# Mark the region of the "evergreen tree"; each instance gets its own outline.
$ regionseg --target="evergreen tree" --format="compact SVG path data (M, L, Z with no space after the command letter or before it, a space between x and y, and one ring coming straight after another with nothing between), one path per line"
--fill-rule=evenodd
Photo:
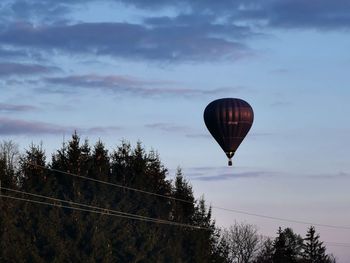
M307 232L306 237L304 240L304 247L303 258L305 261L305 263L327 263L329 262L329 258L326 253L326 249L322 242L318 240L320 238L319 234L316 234L315 227L311 226L310 227Z
M295 234L291 228L287 228L283 230L279 227L278 234L278 235L274 242L274 249L273 262L276 263L296 263L300 260L302 247L303 245L303 240L300 236L300 235Z
M17 162L11 154L0 154L0 176L3 187L15 189L29 193L71 201L67 203L12 192L11 196L55 204L62 207L53 207L0 197L0 262L123 262L216 263L229 263L229 245L215 226L215 222L212 218L211 208L206 206L204 197L196 201L190 184L184 177L180 168L173 182L167 179L167 170L162 164L156 151L147 152L139 141L134 149L128 142L122 142L110 155L103 143L99 140L92 148L86 139L81 145L79 136L75 132L69 141L63 143L62 147L53 154L50 163L46 163L46 155L41 146L31 145ZM301 252L300 238L289 229L280 230L279 235L273 243L266 244L258 263L271 263L271 254L274 262L296 262ZM166 224L158 224L131 219L74 210L63 207L63 205L77 207L72 202L95 206L127 213L179 223L199 226L206 229L197 229ZM307 234L306 243L314 244L314 239L318 240L317 235ZM74 175L89 177L94 181L87 180ZM2 190L2 194L10 195L9 191ZM136 188L142 191L134 191L129 188ZM305 247L305 252L311 250ZM105 181L105 184L96 181ZM162 195L170 197L165 199Z
M178 167L176 174L174 186L175 186L174 190L173 197L177 199L184 200L185 202L175 200L174 202L172 216L173 214L174 221L184 223L193 223L193 216L195 212L194 199L192 188L186 179L185 180L182 174L182 170Z
M22 189L31 192L31 191L38 192L43 192L43 190L47 185L46 180L51 178L47 178L47 171L41 167L46 167L46 158L44 150L42 149L42 145L37 145L32 144L22 157L20 158L21 172L20 178L20 182Z

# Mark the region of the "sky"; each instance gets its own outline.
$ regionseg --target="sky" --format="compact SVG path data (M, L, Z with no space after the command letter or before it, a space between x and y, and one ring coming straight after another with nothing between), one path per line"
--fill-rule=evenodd
M49 157L76 129L82 139L88 138L92 144L101 139L111 151L125 139L134 145L139 139L147 150L156 149L169 172L169 178L173 178L177 167L181 167L185 176L191 183L196 197L204 196L208 204L253 213L321 224L350 227L350 166L348 150L350 146L350 103L349 71L350 63L350 2L345 0L332 1L320 0L244 0L230 1L190 0L76 0L2 0L0 6L0 140L12 140L18 143L22 151L32 143L42 143ZM213 100L226 97L242 98L254 108L255 120L250 132L237 151L233 161L233 167L228 167L225 155L206 129L203 119L204 107ZM228 227L236 221L255 224L263 235L274 236L279 226L289 226L302 235L306 233L308 225L272 220L214 209L213 214L218 226ZM340 263L350 262L350 230L317 226L328 252L336 255Z

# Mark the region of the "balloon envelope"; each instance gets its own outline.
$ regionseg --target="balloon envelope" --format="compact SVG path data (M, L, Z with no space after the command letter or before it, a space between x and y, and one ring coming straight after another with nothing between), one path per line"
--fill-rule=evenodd
M221 99L215 100L208 104L204 112L204 121L209 131L224 151L229 159L229 165L232 165L231 159L239 146L249 131L253 123L254 115L252 107L244 100L236 98L225 98Z

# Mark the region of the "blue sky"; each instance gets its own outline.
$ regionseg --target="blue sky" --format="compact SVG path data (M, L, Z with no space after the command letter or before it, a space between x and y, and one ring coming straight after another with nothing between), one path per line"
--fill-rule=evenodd
M0 2L0 139L17 141L22 149L42 140L49 156L75 130L93 143L100 138L112 149L124 139L134 143L140 139L147 149L156 149L173 177L176 166L182 167L185 175L191 182L197 196L203 194L210 204L244 211L324 224L349 226L350 212L348 186L350 181L349 140L350 91L349 87L350 47L350 2L346 1L256 0L219 1L119 0L104 1L30 0L6 0ZM254 109L255 121L249 134L236 153L233 167L226 167L226 157L207 131L203 121L203 110L210 101L223 97L237 97L248 101ZM218 225L227 226L236 220L256 224L263 235L274 235L279 225L292 227L302 235L308 226L274 221L243 215L213 210ZM350 243L349 231L317 227L324 241ZM347 247L329 246L329 252L334 252L343 262L350 257Z

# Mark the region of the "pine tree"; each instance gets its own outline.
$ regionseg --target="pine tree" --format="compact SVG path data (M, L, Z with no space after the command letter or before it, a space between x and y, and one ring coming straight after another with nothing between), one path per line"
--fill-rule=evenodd
M327 263L329 262L329 258L326 254L326 249L322 242L318 240L320 238L319 234L316 234L315 227L311 225L307 232L306 237L304 240L304 247L303 258L305 261L305 263Z
M34 191L35 192L42 192L47 184L47 180L52 179L47 177L47 171L44 167L46 166L46 158L44 150L42 149L42 145L37 145L32 144L26 152L25 155L20 158L20 163L22 172L20 176L20 182L22 189L30 192Z
M175 182L175 186L173 196L174 198L184 200L185 202L178 201L174 200L174 206L173 215L174 221L184 223L192 223L193 219L193 216L195 212L194 199L192 188L188 182L183 176L180 168L178 168L176 174Z
M301 256L301 252L303 244L303 240L300 236L300 235L295 234L291 228L287 228L283 230L279 227L278 234L278 235L274 242L274 249L273 262L276 263L294 263L298 262Z
M41 146L31 145L20 159L19 165L10 165L5 157L0 154L0 176L9 188L66 200L164 220L200 226L207 229L196 229L165 224L157 224L135 220L73 210L61 207L52 207L20 201L0 199L0 262L125 262L214 263L229 263L228 244L221 238L211 214L211 208L206 206L204 197L196 201L190 184L184 177L180 168L177 172L174 181L167 180L167 170L162 164L158 155L155 151L146 152L139 142L134 149L128 142L123 142L109 155L103 143L99 141L91 148L87 140L81 145L79 136L75 132L71 139L52 155L51 163L46 162L46 155ZM290 229L280 230L279 235L272 245L267 246L263 254L268 260L272 253L274 263L282 263L297 262L301 251L300 238ZM174 198L173 200L153 195L78 178L74 174L146 191ZM33 200L48 201L42 198L25 196ZM260 263L272 263L269 261L256 261ZM50 200L55 204L64 205L59 202ZM15 195L21 198L25 195Z

